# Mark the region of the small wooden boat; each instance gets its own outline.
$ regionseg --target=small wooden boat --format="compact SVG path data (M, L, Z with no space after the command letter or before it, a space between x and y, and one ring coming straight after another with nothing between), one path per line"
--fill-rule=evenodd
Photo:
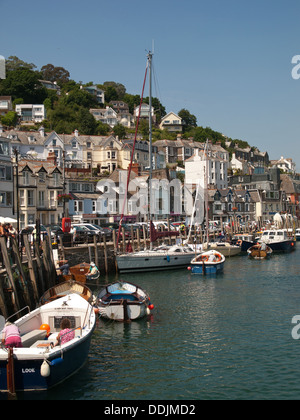
M219 252L214 250L209 250L197 256L192 260L190 264L192 264L187 268L194 274L204 274L202 275L211 274L216 274L222 272L224 268L225 256Z
M247 252L248 252L248 256L254 259L265 259L271 256L273 252L271 248L268 246L263 246L260 244L256 244L249 248Z
M109 319L119 321L129 321L138 319L150 314L150 311L155 307L151 304L149 295L141 288L129 282L115 282L104 287L98 294L96 306L98 307L100 316Z
M65 281L72 280L85 284L86 282L86 276L89 272L90 264L84 262L69 268L69 274L65 275L61 274L59 267L57 270L58 275L58 279L60 283ZM67 262L65 261L60 261L60 266Z
M89 302L91 302L93 298L92 291L84 284L77 282L73 280L70 280L65 282L60 283L49 289L43 294L39 301L40 305L43 305L53 301L62 297L73 293L78 294L83 298Z
M23 316L15 322L19 329L23 347L19 348L7 349L3 347L0 350L0 391L14 393L18 391L38 391L47 390L60 383L75 373L86 363L89 351L91 338L96 322L96 315L92 306L78 294L73 293L41 306ZM71 324L71 331L74 331L74 336L71 340L55 346L61 323L63 318L68 318Z

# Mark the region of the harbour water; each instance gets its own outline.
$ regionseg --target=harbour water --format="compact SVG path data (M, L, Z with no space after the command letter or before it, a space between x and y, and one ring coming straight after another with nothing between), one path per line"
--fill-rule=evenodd
M114 401L119 400L170 400L265 399L300 399L300 341L292 338L292 318L300 313L300 243L298 249L290 254L273 255L269 261L254 261L243 255L226 260L224 273L216 276L193 275L186 269L166 272L128 275L119 277L137 284L147 290L155 307L150 318L127 324L116 323L99 319L94 335L88 362L82 370L60 386L37 398L53 400L67 399L98 400ZM103 283L113 281L115 277L102 278L99 286L92 288L95 293Z

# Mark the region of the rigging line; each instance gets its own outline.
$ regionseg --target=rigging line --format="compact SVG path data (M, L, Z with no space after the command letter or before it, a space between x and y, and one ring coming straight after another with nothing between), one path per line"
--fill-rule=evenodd
M149 64L147 60L147 64L144 79L141 98L140 103L138 116L136 125L135 136L132 151L131 158L128 170L127 182L124 200L123 201L122 211L120 220L117 238L116 249L118 249L119 240L120 236L121 228L123 220L125 208L125 205L127 200L127 196L129 184L130 177L133 161L134 153L137 137L137 135L139 123L141 113L141 109L143 101L145 87L148 69Z
M156 96L157 97L159 101L161 106L163 106L162 103L161 94L158 81L155 70L155 66L153 62L152 65L153 73L152 71L154 83L155 88ZM161 108L160 111L159 109L160 113L161 113Z

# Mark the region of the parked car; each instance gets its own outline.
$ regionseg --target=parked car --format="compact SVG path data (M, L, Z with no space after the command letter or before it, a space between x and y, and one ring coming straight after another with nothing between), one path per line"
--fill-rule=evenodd
M44 240L44 237L48 235L48 233L46 227L42 224L40 224L40 236L41 240ZM30 224L28 225L27 226L29 233L30 231L29 236L29 240L31 241L33 240L32 233L36 226L35 224ZM51 231L51 239L54 240L55 240L55 236L54 232Z
M73 234L73 242L76 243L80 243L93 242L94 239L93 239L96 234L97 236L97 240L99 239L97 233L94 233L96 232L90 230L84 226L80 225L72 225L72 228L75 228L76 232L74 233Z

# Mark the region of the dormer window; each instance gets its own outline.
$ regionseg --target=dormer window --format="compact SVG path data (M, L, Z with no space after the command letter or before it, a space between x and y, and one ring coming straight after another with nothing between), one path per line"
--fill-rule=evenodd
M77 142L76 141L72 141L71 143L71 147L74 148L78 147L77 146Z

